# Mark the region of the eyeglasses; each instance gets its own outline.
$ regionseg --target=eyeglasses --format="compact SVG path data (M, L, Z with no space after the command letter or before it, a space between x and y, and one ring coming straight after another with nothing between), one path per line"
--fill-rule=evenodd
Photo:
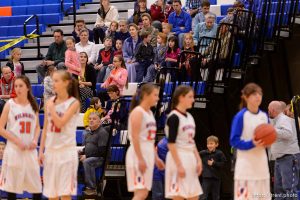
M113 62L120 62L122 61L113 60Z

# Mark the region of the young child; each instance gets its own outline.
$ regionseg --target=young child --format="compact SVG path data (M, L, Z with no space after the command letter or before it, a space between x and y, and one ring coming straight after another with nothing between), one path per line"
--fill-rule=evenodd
M219 141L218 137L212 135L207 138L207 150L204 150L200 151L200 154L202 161L203 166L202 179L203 195L199 198L205 200L209 197L208 196L210 192L212 196L212 200L219 200L220 198L221 180L221 171L226 161L226 158L222 151L217 149L219 145Z
M152 65L148 68L147 73L144 79L144 82L153 82L156 77L157 72L165 61L167 48L166 44L167 38L166 34L159 32L157 38L157 47L154 48L154 55L155 53L154 60L154 65Z
M49 66L47 70L46 76L43 83L44 83L44 102L46 103L49 98L55 95L55 93L53 89L53 82L52 77L55 70L56 72L56 67L52 65L53 66Z
M118 27L118 22L114 21L112 21L109 27L106 31L105 33L106 37L110 37L112 38L113 46L115 46L116 34Z
M117 40L121 40L122 42L129 37L130 37L130 33L128 32L127 21L123 20L120 20L119 23L119 31L116 32L115 39Z
M76 124L80 109L80 105L77 80L73 78L70 74L62 70L54 71L53 78L53 86L56 96L49 99L45 107L45 117L39 153L39 160L41 165L43 165L43 182L44 184L43 193L47 198L52 199L71 199L71 196L77 194L77 179L78 159L78 155L76 147Z
M21 49L19 48L15 48L11 51L11 55L9 60L6 64L6 66L9 66L14 74L16 76L25 75L24 66L24 64L20 61L21 57Z
M176 36L171 36L168 40L168 46L166 54L165 62L165 66L168 67L178 67L178 58L180 54L180 48L178 46L178 41Z
M141 29L142 25L142 20L141 18L142 14L146 13L151 14L149 9L147 8L147 4L146 0L138 0L138 5L137 9L134 10L133 16L128 19L129 23L134 23L140 27Z
M97 77L96 82L98 83L102 83L106 80L105 77L106 73L106 69L109 67L113 67L113 58L114 52L112 46L112 38L110 37L105 37L104 40L104 48L99 51L99 54L97 62L94 67L97 72Z
M41 200L42 184L40 174L40 167L38 161L38 156L36 148L40 133L39 120L39 114L38 106L31 92L31 86L29 78L21 74L21 76L17 77L14 83L17 96L8 100L4 107L0 121L0 132L3 137L7 139L7 145L3 156L3 160L0 178L0 189L8 192L8 199L16 199L16 193L21 194L25 191L33 194L33 200Z
M114 56L118 55L123 56L122 47L123 49L123 41L121 39L117 39L116 42L115 47Z
M262 91L261 87L254 83L249 83L242 89L241 104L242 109L236 114L232 122L230 141L230 145L236 149L237 149L237 154L234 175L234 199L255 199L258 194L261 200L271 200L270 187L270 175L268 165L268 159L264 145L261 140L257 141L254 138L254 131L257 126L268 123L268 118L267 114L259 109L262 99Z
M150 32L146 31L142 31L140 35L142 39L142 43L138 44L136 52L135 57L138 64L136 68L136 82L141 82L143 81L143 77L146 75L148 67L152 64L153 64L154 55L153 48L150 43L151 37Z
M83 122L85 129L87 129L89 124L89 115L94 112L96 112L100 114L100 115L104 112L101 107L101 103L99 98L97 97L93 97L91 100L90 105L86 112L84 113Z
M210 14L214 16L216 19L216 15L215 14L210 12L210 5L211 5L209 1L210 0L203 0L201 4L201 11L195 16L192 26L192 28L193 32L197 24L204 22L205 22L205 15L209 13Z
M172 32L172 24L167 23L163 22L162 25L162 32L167 35L167 39L168 39L172 36L174 36L174 34Z
M78 79L78 77L80 74L81 70L81 66L79 58L80 58L78 52L76 52L75 45L75 41L73 37L69 37L66 39L66 43L67 49L65 53L65 66L67 67L67 71L72 74L74 78Z
M222 23L233 23L233 21L234 15L233 17L234 12L234 8L228 8L227 11L227 15L219 22Z
M194 101L194 91L190 86L180 85L175 90L172 99L172 111L168 116L165 131L168 141L168 147L169 151L166 157L165 186L165 198L178 199L186 199L197 200L202 193L202 189L198 178L202 171L202 162L197 149L194 139L196 127L193 116L186 111L192 108Z
M161 170L156 166L154 166L153 180L152 191L152 200L164 200L164 194L165 170ZM158 143L156 147L156 150L159 158L164 162L165 162L167 153L168 151L168 141L166 137L163 137Z
M161 159L157 155L155 151L154 143L156 134L156 122L153 114L150 108L157 104L158 100L159 90L156 85L147 83L141 86L140 91L135 94L132 99L131 105L131 109L129 118L128 123L128 133L130 142L130 146L126 153L126 168L127 186L129 192L134 192L134 196L133 199L143 200L147 199L148 194L152 186L154 163L160 168L158 169L163 169L164 165Z

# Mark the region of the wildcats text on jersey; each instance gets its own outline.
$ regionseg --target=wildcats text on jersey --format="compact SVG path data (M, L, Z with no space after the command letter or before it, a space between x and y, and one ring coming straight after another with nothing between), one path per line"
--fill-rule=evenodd
M29 113L21 113L16 115L14 116L16 117L14 117L16 121L19 119L27 118L34 119L34 115L33 115Z

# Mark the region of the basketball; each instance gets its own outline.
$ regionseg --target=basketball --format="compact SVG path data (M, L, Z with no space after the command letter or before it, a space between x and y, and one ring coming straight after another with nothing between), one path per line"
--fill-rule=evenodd
M275 142L277 135L277 134L273 126L269 124L262 124L258 126L257 127L255 130L255 140L262 140L263 143L267 146L273 144Z

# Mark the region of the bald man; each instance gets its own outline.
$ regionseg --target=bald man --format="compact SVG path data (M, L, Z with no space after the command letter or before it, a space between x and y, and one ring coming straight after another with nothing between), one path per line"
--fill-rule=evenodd
M274 193L278 195L277 198L275 195L275 200L286 199L297 199L297 192L299 189L299 180L300 158L300 153L294 119L290 118L283 113L284 109L283 110L282 102L278 101L272 101L269 105L268 109L270 118L273 125L277 133L277 138L274 144L271 145L271 158L275 159L274 174L275 181L274 182ZM283 196L286 195L286 197Z

